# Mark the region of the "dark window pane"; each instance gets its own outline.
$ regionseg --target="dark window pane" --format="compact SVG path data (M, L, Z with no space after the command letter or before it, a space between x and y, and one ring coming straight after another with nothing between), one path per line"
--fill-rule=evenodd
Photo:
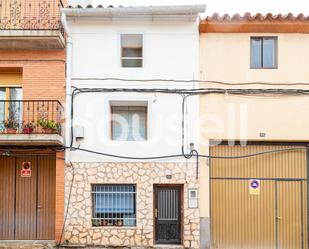
M263 67L268 68L276 67L275 66L275 39L273 38L264 38L263 43Z
M262 46L262 40L258 38L252 38L251 41L251 67L254 68L261 68L262 66L262 60L261 56Z
M142 67L142 59L122 59L122 66L125 67Z
M122 57L142 57L142 48L123 48L122 51Z

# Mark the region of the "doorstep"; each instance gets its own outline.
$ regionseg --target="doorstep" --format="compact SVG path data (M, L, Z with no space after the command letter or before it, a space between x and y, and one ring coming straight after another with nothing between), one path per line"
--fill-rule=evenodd
M168 244L156 244L158 245L154 245L153 248L156 249L183 249L186 248L182 245L176 244L178 245Z
M74 244L69 244L65 245L65 244L60 246L60 249L101 249L185 249L185 247L181 245L156 245L148 247L142 246L113 246L95 245L89 245L89 246Z
M59 248L65 249L63 248L71 249L69 248L75 249L86 248L86 245L71 244L63 244L59 246L61 247Z
M0 240L0 249L5 249L3 248L10 249L53 249L56 244L55 245L55 241L49 240L6 240Z

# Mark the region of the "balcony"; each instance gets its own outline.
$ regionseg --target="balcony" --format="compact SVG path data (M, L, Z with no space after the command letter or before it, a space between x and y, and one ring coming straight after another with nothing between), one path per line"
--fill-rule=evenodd
M64 31L61 24L60 10L63 5L61 0L0 0L0 49L12 50L17 49L34 49L38 50L43 49L61 49L65 48Z
M59 101L55 100L0 100L0 145L35 146L43 145L48 146L58 146L63 145L62 129L63 121L62 117L64 112L63 107Z

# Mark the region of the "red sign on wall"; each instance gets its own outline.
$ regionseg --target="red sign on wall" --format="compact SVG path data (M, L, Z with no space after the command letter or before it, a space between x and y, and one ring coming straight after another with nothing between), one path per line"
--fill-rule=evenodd
M29 162L23 162L22 165L21 173L21 177L31 177L31 163Z

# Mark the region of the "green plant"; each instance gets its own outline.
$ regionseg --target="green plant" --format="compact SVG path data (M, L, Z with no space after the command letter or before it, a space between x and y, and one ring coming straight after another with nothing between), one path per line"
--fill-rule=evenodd
M38 119L37 124L44 129L49 129L58 130L58 126L59 126L57 122L56 121L43 118L39 118L41 119Z
M4 120L3 122L3 126L7 129L17 129L19 126L19 124L17 120L10 118L8 120Z

